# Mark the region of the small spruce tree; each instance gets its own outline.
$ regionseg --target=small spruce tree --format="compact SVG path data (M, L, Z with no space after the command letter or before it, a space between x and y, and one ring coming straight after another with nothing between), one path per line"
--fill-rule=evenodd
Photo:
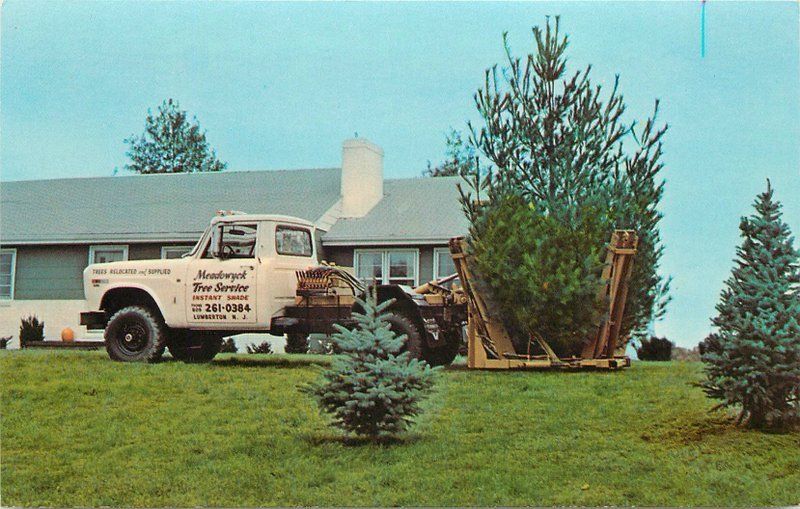
M393 301L388 301L378 305L373 296L359 302L365 313L353 313L358 326L351 331L337 324L338 333L332 338L343 355L335 360L330 369L324 372L321 379L302 389L313 396L322 410L333 417L333 424L346 432L375 441L381 441L395 436L405 430L419 412L419 403L434 384L434 369L425 362L412 358L408 352L401 352L406 338L391 331L383 313Z
M726 282L716 309L719 313L712 321L716 330L705 339L701 348L707 379L701 385L708 396L721 401L717 407L740 407L739 423L746 421L751 427L781 427L797 419L800 414L800 265L789 227L781 218L781 204L773 199L773 190L768 181L766 192L759 194L754 204L756 214L741 219L740 228L743 241L739 248L731 276Z

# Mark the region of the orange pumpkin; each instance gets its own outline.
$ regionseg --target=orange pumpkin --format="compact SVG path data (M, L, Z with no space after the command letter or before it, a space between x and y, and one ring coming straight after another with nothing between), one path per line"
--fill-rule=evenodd
M67 327L61 331L61 337L62 341L66 342L70 342L74 341L75 337L74 336L74 332L71 328Z

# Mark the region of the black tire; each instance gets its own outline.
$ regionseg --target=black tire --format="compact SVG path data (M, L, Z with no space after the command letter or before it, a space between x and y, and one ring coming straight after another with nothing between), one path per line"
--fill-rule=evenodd
M167 338L167 348L174 359L189 363L206 363L211 361L220 351L222 347L223 336L218 334L199 333L190 331L176 331Z
M308 353L309 346L307 334L297 333L288 333L285 348L285 353L292 354L303 354Z
M406 342L401 352L409 352L412 358L423 360L423 346L422 337L419 330L412 320L402 315L392 313L387 316L386 321L390 324L390 329L398 335L406 335Z
M453 332L442 332L445 336L445 344L436 348L431 348L426 345L423 349L423 355L426 361L432 366L441 366L451 364L459 352L461 345L461 330Z
M106 349L110 358L115 361L126 362L157 362L163 355L166 343L167 329L159 315L148 308L143 306L127 306L113 314L106 327L104 336Z

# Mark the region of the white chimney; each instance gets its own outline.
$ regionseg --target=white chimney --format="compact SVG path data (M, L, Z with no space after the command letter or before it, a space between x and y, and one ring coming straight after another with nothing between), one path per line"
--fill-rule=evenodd
M365 216L383 197L383 150L377 145L365 139L359 138L344 141L342 155L341 182L341 218L355 218Z

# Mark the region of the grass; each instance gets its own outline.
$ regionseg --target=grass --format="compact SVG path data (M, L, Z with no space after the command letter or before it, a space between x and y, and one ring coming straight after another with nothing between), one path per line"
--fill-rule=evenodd
M772 434L735 428L728 415L707 412L712 405L692 383L701 377L698 363L638 363L624 372L483 372L452 368L441 373L436 393L426 402L426 411L405 439L390 445L353 444L328 427L309 399L295 387L314 378L325 357L223 355L210 365L187 365L171 361L150 365L112 363L100 352L13 351L0 354L2 377L2 457L0 494L2 506L155 506L376 505L786 505L800 503L800 433Z

